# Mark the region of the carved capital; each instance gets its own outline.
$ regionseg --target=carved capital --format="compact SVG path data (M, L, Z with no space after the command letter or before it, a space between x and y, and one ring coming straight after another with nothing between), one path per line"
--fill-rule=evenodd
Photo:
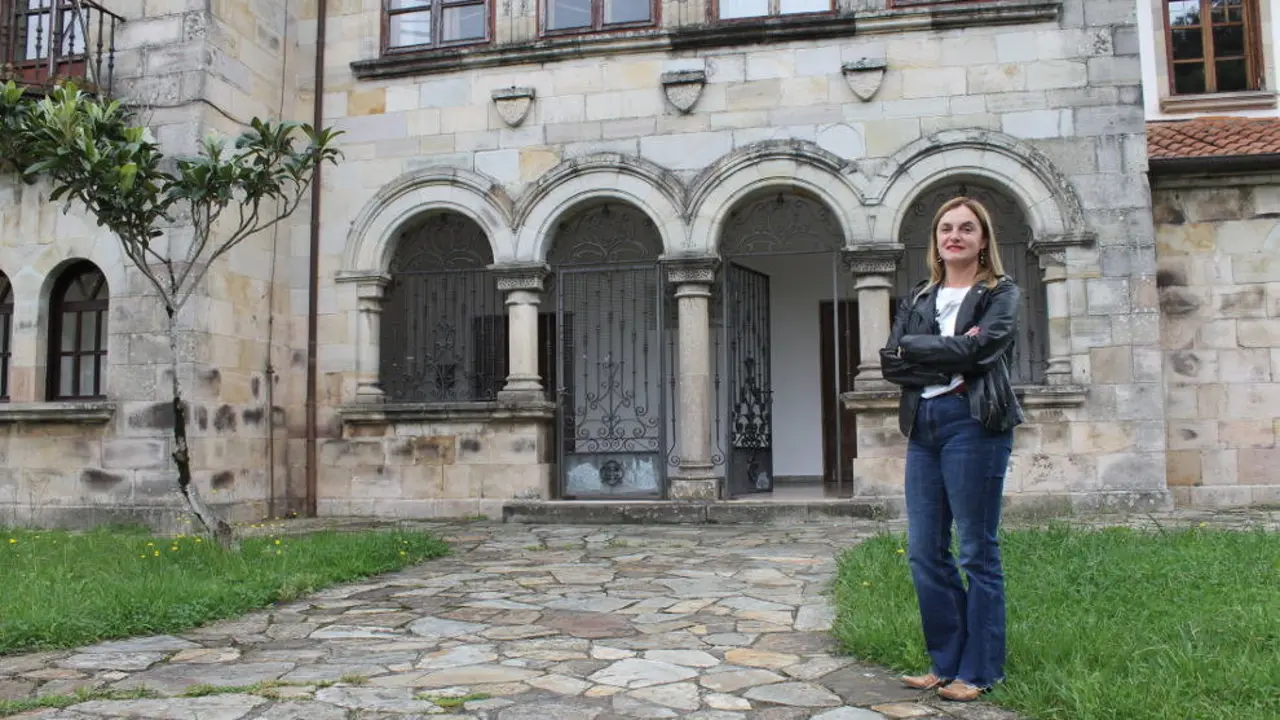
M495 274L499 291L505 292L520 291L541 292L544 288L544 283L549 271L547 266L543 264L527 264L523 265L511 265L491 266L491 271Z
M899 262L906 250L902 244L869 244L854 247L844 251L842 257L846 269L855 276L866 275L891 275L897 272Z
M494 89L491 95L498 113L505 123L512 127L519 126L526 117L536 96L536 90L531 87L514 87Z
M669 281L674 284L687 284L692 283L708 285L714 283L720 262L718 258L712 257L691 257L674 259L665 261Z
M669 101L677 110L683 114L690 112L700 96L706 81L706 74L704 70L683 70L663 73L661 77L664 93Z
M373 271L346 271L338 273L335 281L340 284L356 284L357 297L363 307L371 303L380 303L384 298L386 288L390 281L390 276L384 273Z
M1068 249L1074 247L1088 247L1093 245L1096 238L1093 232L1078 232L1032 239L1028 248L1039 257L1039 265L1042 270L1065 267Z
M887 68L887 63L881 59L862 58L852 62L844 63L841 68L847 83L854 94L864 102L869 101L877 92L880 87Z

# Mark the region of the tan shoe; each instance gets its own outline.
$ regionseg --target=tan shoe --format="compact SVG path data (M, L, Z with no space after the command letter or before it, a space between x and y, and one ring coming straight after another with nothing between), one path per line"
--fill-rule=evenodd
M908 687L920 690L927 690L941 687L944 681L931 672L927 674L916 676L902 676L901 681Z
M986 690L980 687L972 685L960 680L955 680L946 686L938 689L937 694L944 699L957 702L970 702L979 698Z

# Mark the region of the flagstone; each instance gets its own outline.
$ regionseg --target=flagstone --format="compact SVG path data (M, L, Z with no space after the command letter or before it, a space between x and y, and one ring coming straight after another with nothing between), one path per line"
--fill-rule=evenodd
M644 653L645 659L691 667L707 668L722 664L720 660L711 654L697 650L651 650Z
M761 686L750 689L745 693L745 697L750 700L802 707L827 707L839 705L843 702L840 697L820 686L812 683L789 682Z
M160 720L237 720L247 715L256 708L266 703L266 699L244 694L229 694L196 698L183 698L93 701L76 705L75 709L82 713L131 718L150 718Z
M690 711L698 709L700 705L698 686L690 682L680 682L632 690L628 693L631 697L656 704L681 710Z
M630 688L637 688L686 680L697 676L697 672L684 667L668 663L633 658L621 660L587 678L594 682Z
M798 663L800 658L795 655L750 649L736 649L726 652L725 657L726 661L733 664L749 667L755 667L771 669L781 669Z
M424 637L441 638L450 638L477 633L487 628L486 626L478 623L467 622L431 617L426 617L411 623L408 628L413 634Z
M758 669L750 669L748 670L737 670L703 676L699 682L702 686L711 690L723 693L733 693L747 688L785 681L784 677L770 671Z
M493 651L494 645L474 645L472 646L461 646L442 650L427 654L415 665L419 669L427 670L448 669L463 666L489 663L498 660L498 655Z
M562 675L553 674L542 677L531 679L527 681L530 686L564 695L577 695L581 694L591 687L591 683L575 678Z

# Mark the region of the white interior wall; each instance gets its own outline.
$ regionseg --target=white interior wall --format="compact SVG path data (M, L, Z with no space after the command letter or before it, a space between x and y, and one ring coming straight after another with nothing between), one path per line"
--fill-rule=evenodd
M822 389L820 345L820 302L836 297L852 298L851 283L844 272L833 272L833 256L829 255L773 256L743 258L736 262L770 276L773 407L774 475L778 477L797 476L821 477L823 470L822 435Z

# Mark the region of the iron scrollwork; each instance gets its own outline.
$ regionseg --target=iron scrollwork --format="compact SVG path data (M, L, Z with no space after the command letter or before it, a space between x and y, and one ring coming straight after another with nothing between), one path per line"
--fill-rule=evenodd
M381 328L382 344L380 379L388 400L395 402L452 402L493 400L506 377L506 332L505 307L493 273L486 269L492 260L487 237L477 224L457 213L432 213L412 222L401 233L389 267L390 278Z

